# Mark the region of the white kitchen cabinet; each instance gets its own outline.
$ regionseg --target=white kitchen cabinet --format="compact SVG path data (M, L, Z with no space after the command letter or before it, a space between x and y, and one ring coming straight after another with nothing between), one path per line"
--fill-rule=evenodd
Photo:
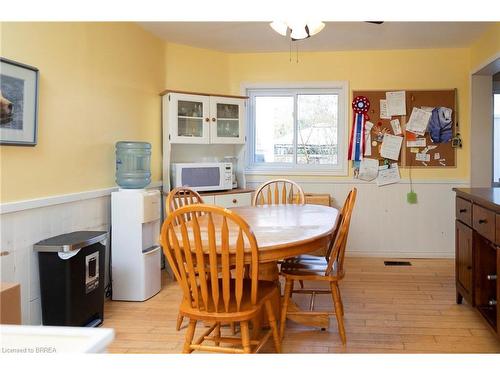
M202 193L202 198L205 204L212 204L226 208L236 207L251 206L252 194L253 190L243 189L234 189L233 191L229 190L229 191L223 193L219 193L211 195L207 193Z
M209 97L205 96L197 95L175 93L170 93L165 96L164 103L167 107L167 116L168 126L163 128L168 131L170 143L179 143L206 144L210 143L210 102Z
M166 124L164 122L164 134L168 134L168 141L173 144L245 144L245 98L189 94L170 92L164 96L163 101Z
M210 118L211 122L210 127L210 142L216 144L241 144L245 142L244 127L244 107L245 103L244 99L221 97L214 97L210 97Z

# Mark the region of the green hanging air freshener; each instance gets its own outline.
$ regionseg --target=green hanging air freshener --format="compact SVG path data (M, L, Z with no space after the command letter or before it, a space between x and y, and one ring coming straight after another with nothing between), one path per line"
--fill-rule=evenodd
M417 202L417 194L413 191L411 191L407 193L407 202L410 204L416 204Z

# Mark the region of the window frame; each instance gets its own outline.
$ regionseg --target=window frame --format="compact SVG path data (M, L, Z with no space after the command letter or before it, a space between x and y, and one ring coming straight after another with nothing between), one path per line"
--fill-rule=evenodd
M269 83L261 84L255 83L242 85L242 89L249 98L248 110L246 118L248 126L246 128L247 137L246 148L245 174L253 175L316 175L347 176L348 172L347 153L348 125L347 117L348 113L348 81L323 82L279 83ZM338 108L337 165L327 165L297 164L296 159L298 127L297 108L297 96L303 94L331 94L338 95ZM256 131L255 122L255 96L289 96L294 98L294 111L293 115L295 159L293 163L255 163L255 135Z

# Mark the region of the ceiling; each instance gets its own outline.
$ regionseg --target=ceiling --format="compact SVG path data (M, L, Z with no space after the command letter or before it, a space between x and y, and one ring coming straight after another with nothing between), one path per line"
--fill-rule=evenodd
M386 22L380 25L363 22L326 22L326 27L318 34L308 39L296 42L301 51L369 50L380 49L406 49L467 47L476 40L492 24L484 22ZM170 42L227 52L268 52L289 51L290 45L288 40L271 29L268 22L140 22L141 27Z

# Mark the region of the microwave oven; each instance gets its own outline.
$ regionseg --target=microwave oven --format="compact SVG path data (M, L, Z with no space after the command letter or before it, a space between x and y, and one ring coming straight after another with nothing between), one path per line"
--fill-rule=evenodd
M188 187L193 190L198 191L204 191L227 190L232 189L232 163L218 162L208 162L204 163L172 163L171 172L171 176L172 188L181 187Z

